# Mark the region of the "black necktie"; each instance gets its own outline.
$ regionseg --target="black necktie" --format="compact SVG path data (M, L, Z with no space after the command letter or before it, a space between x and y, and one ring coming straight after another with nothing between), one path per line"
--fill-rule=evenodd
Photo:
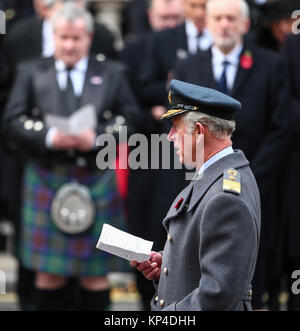
M202 31L201 33L198 33L197 38L197 52L203 51L202 50L200 44L201 39L203 35Z
M75 95L73 86L72 81L70 75L70 73L73 68L67 68L67 86L64 92L63 92L66 105L64 105L68 108L66 109L68 114L70 115L76 111L77 107L77 99Z
M230 63L228 61L224 61L223 64L223 72L220 79L218 83L219 87L219 91L223 93L228 94L227 78L226 76L227 68Z

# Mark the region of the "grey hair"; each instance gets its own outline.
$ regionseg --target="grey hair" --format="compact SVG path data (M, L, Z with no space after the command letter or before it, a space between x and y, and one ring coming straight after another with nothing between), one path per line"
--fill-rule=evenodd
M221 119L219 118L195 111L191 111L183 114L182 119L185 123L187 127L188 133L192 133L195 130L197 122L207 127L213 136L218 139L230 138L235 130L236 125L234 121Z
M79 0L43 0L43 4L47 7L51 8L55 3L60 3L58 2L62 3L75 2L79 1ZM85 5L87 5L87 0L80 0L81 1L84 2Z
M239 2L242 15L246 18L249 18L250 14L250 11L248 3L244 0L235 0ZM206 9L208 13L211 8L212 4L212 3L216 1L217 0L209 0L206 5ZM223 1L225 0L221 0Z
M94 21L92 15L86 10L72 3L67 3L53 15L52 19L52 23L54 28L59 20L63 17L68 22L72 23L78 19L82 19L85 21L87 32L92 33L94 32Z

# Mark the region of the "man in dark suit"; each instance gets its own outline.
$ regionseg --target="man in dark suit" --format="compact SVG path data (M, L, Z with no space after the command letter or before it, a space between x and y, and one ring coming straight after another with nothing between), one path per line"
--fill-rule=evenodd
M147 14L148 4L148 0L133 0L128 2L123 11L123 19L122 30L124 38L135 36L139 37L146 33L146 34L151 31L151 27L149 23Z
M214 44L211 49L179 62L175 70L175 77L181 80L199 85L217 89L234 97L243 104L243 110L236 112L236 120L237 128L232 140L235 147L243 150L250 162L260 190L262 205L262 227L259 259L253 283L254 291L254 298L253 303L255 308L262 308L262 295L265 288L264 280L267 264L267 255L276 249L276 227L273 223L277 211L275 205L278 173L285 154L288 132L289 106L289 84L286 66L283 57L270 51L259 48L243 37L249 28L248 7L244 0L211 0L207 8L207 18L208 26L214 38Z
M81 6L85 6L85 1L81 0L42 0L41 4L42 8L37 15L19 22L12 29L7 37L6 44L6 59L9 66L13 68L17 62L42 56L45 57L54 55L52 30L50 20L52 14L65 2L74 2ZM103 54L108 57L114 57L116 56L113 43L114 43L113 35L101 24L95 24L95 29L92 47L92 52L96 54Z
M194 54L200 49L204 50L210 47L211 43L211 37L205 27L205 10L206 0L184 0L184 10L186 18L185 22L177 27L154 34L152 39L149 43L144 63L143 70L140 76L140 81L143 100L153 106L165 106L167 101L166 98L166 85L169 78L169 72L173 69L177 58L181 58L186 57L188 53ZM155 115L158 120L165 110L161 109Z
M292 95L291 110L291 138L289 144L289 155L286 162L285 170L287 174L286 186L283 193L284 201L283 220L284 228L282 229L283 235L282 235L285 245L282 249L282 256L285 269L282 270L286 276L287 282L287 289L291 290L291 286L295 279L292 279L292 273L296 270L300 270L300 250L299 237L300 231L298 195L299 197L299 179L298 172L300 161L300 151L299 142L300 132L299 128L300 120L300 65L299 61L300 51L300 35L290 35L287 39L284 45L284 52L287 58ZM290 291L289 295L288 310L300 311L300 297ZM294 28L300 29L295 26Z
M32 0L25 0L21 1L15 0L0 0L0 10L4 12L5 12L6 20L6 32L8 32L13 25L20 20L25 18L34 14L33 3L32 5Z
M79 310L106 310L109 303L109 286L106 275L114 270L122 270L120 259L112 260L110 256L96 252L95 245L100 233L103 222L111 221L118 227L125 227L121 200L117 191L114 171L96 169L96 137L103 133L117 134L120 121L131 130L138 119L138 112L135 100L130 90L123 65L113 62L96 60L89 52L92 40L93 22L91 15L81 8L73 4L66 4L53 17L55 48L54 58L38 59L21 64L4 115L4 133L20 147L28 159L24 175L24 189L22 205L22 228L19 255L24 266L36 272L37 308L43 310L58 310L66 308L65 295L66 278L73 276L80 278ZM87 104L92 104L96 110L97 123L95 127L71 135L63 132L54 126L48 127L44 117L48 114L70 116L75 110ZM70 225L83 224L89 219L93 222L79 232ZM68 188L70 184L75 187L77 197L71 205L72 193ZM86 192L83 197L81 192ZM64 198L67 204L63 203Z
M149 2L149 6L147 11L149 23L152 31L138 38L135 38L126 42L124 47L119 54L120 60L126 64L129 69L130 75L130 81L134 91L140 102L146 107L151 106L144 101L142 96L143 88L141 88L140 83L139 76L144 69L144 62L147 51L148 44L152 37L153 33L174 28L184 21L182 0L153 0ZM148 118L151 119L153 115L149 114ZM148 129L152 130L151 125ZM153 124L153 121L149 122Z

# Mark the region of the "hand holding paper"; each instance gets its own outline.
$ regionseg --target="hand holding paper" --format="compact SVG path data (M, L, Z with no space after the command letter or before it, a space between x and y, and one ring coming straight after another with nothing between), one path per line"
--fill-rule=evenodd
M151 252L149 260L145 262L139 263L136 261L131 261L130 265L135 268L139 271L142 272L145 277L149 280L154 280L158 281L160 276L161 271L162 259L162 255L159 253L155 252Z
M134 236L123 231L117 229L107 224L104 224L99 240L96 247L100 249L115 255L121 257L130 261L136 261L140 263L146 261L150 259L150 255L153 244L153 242L148 241L138 237Z
M69 117L50 114L45 115L45 120L46 124L49 128L54 127L63 133L67 135L78 135L85 131L89 129L93 129L96 127L97 123L96 110L94 105L88 104L75 112Z

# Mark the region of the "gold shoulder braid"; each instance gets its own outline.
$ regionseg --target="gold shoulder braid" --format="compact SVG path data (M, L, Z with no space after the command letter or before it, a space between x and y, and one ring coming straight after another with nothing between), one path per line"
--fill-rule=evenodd
M239 172L237 170L233 169L229 169L224 171L223 180L223 191L226 192L230 192L239 195L241 194L241 176Z

